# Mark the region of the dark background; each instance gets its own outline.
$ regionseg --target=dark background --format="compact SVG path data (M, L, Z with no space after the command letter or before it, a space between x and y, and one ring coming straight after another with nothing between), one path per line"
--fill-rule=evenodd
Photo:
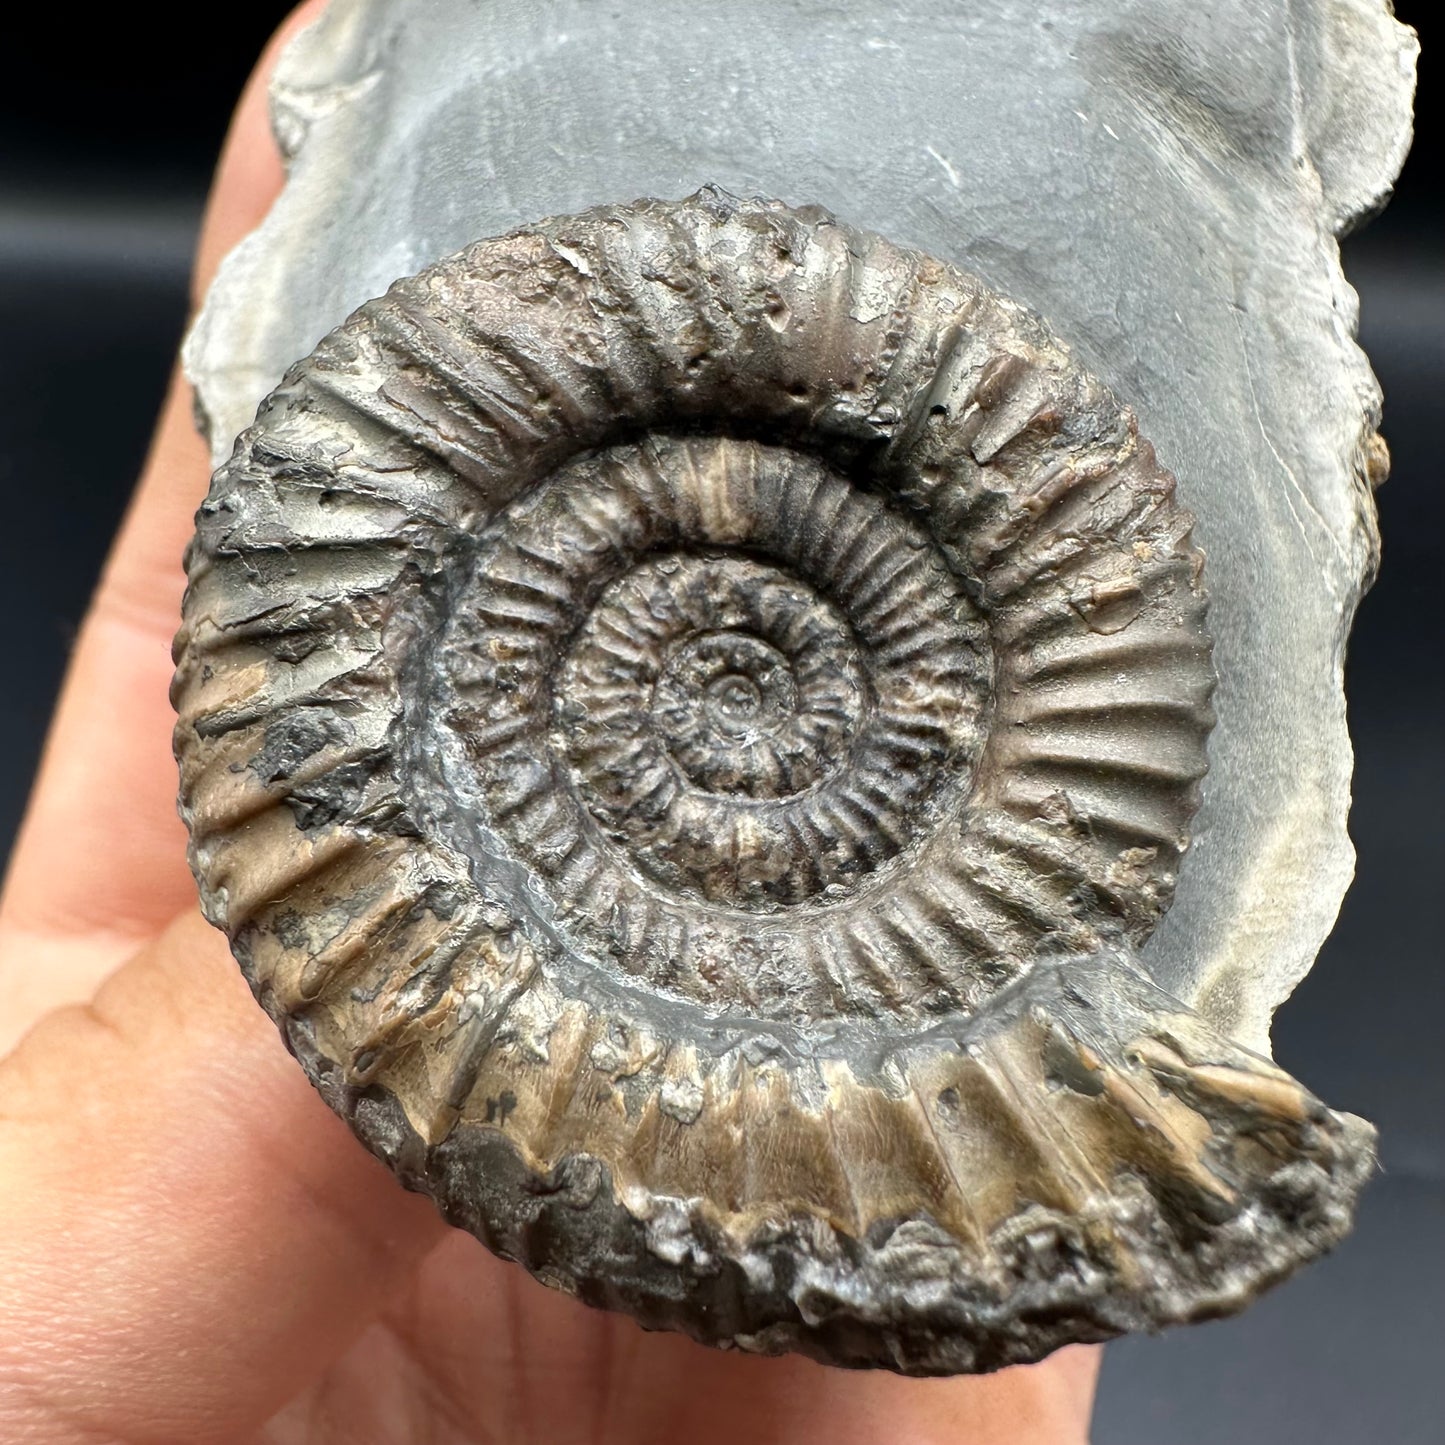
M1345 246L1346 269L1362 296L1362 339L1384 384L1395 474L1379 498L1386 554L1381 580L1363 604L1351 646L1349 688L1358 762L1352 830L1360 853L1358 879L1316 968L1276 1022L1276 1056L1328 1102L1374 1119L1382 1129L1382 1172L1367 1192L1356 1234L1332 1257L1293 1279L1238 1319L1115 1344L1107 1355L1096 1425L1096 1445L1254 1445L1424 1445L1445 1439L1445 1067L1441 1060L1445 959L1438 920L1445 887L1445 736L1445 628L1439 581L1445 557L1445 499L1437 441L1445 386L1445 194L1429 175L1439 164L1441 125L1435 45L1445 48L1437 0L1398 0L1400 17L1420 29L1424 48L1416 148L1388 212ZM74 631L140 462L185 315L187 274L200 208L230 109L268 33L288 7L266 3L206 9L200 34L194 7L54 7L24 35L7 28L9 58L0 103L0 645L11 669L0 705L0 860L10 846Z

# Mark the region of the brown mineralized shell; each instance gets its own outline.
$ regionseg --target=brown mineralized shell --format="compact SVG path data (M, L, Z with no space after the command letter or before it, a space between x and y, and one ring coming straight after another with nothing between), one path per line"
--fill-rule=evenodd
M956 269L808 211L703 192L687 201L602 208L475 244L368 303L289 373L218 473L198 519L175 683L183 807L204 903L314 1083L368 1145L458 1224L561 1289L707 1341L924 1374L991 1369L1077 1341L1230 1310L1338 1238L1369 1157L1367 1125L1327 1111L1273 1064L1234 1045L1153 982L1135 952L1167 907L1205 767L1212 679L1201 560L1172 483L1124 409L1034 317Z

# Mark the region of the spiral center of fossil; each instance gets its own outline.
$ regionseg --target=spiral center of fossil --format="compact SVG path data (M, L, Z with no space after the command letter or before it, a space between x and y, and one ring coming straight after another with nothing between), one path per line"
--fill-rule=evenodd
M865 685L846 625L829 603L806 584L764 564L733 556L702 559L671 555L635 569L611 588L588 620L554 690L560 717L579 704L581 727L563 727L563 747L576 766L579 785L596 812L613 823L627 806L629 780L655 741L680 784L719 797L778 799L801 793L838 769L864 704ZM638 636L644 617L650 636L646 656L619 657L617 639ZM619 769L625 739L631 759Z
M679 741L701 729L740 742L775 734L791 718L798 704L798 691L787 658L762 640L744 633L709 634L688 643L669 663L654 695L653 710L660 726Z
M572 763L574 784L596 823L657 881L732 903L796 901L815 887L800 871L806 850L782 845L776 826L790 807L800 820L825 801L806 797L840 776L875 701L854 634L836 605L810 584L778 565L741 556L669 553L640 563L607 589L592 611L553 681L560 749Z
M726 675L709 684L706 694L712 717L723 727L741 734L757 721L763 710L764 697L760 686L749 676L734 673Z

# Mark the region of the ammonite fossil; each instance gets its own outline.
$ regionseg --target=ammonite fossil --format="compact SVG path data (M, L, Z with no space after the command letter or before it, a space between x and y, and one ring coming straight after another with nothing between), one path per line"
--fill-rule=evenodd
M925 1374L990 1369L1078 1340L1228 1311L1340 1235L1369 1156L1367 1126L1327 1111L1274 1065L1229 1041L1152 979L1136 951L1167 908L1205 769L1212 685L1204 560L1190 542L1191 518L1132 416L1037 318L955 268L808 210L709 192L555 218L440 261L362 308L290 371L217 474L197 524L176 683L184 811L206 906L313 1081L371 1149L489 1246L584 1299L716 1342Z

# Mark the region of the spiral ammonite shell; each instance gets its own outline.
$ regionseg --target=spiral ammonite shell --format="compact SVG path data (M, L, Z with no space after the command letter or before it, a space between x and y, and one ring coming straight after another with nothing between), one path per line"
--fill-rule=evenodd
M367 1144L461 1225L563 1289L709 1341L922 1373L990 1369L1077 1340L1227 1309L1330 1242L1348 1218L1330 1182L1351 1167L1350 1125L1161 991L1135 953L1166 908L1205 768L1212 682L1202 566L1172 482L1124 409L1033 316L957 269L809 211L706 191L684 202L606 207L478 243L369 302L287 375L215 478L193 543L176 687L183 801L204 901L312 1079Z

